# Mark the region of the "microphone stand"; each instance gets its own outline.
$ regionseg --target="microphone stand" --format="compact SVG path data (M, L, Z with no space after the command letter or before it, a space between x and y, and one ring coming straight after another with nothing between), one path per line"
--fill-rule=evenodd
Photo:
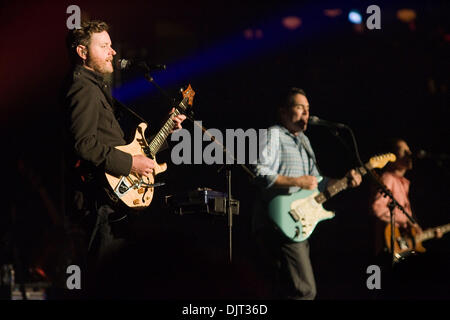
M228 220L227 227L228 225L228 255L229 263L232 264L232 230L233 220L231 208L232 192L232 185L231 181L232 173L231 175L232 168L232 164L227 163L227 154L232 159L234 164L236 160L233 155L229 153L225 146L216 140L203 126L199 126L192 117L188 115L187 118L202 129L203 133L209 136L213 142L220 146L223 150L225 163L216 171L219 173L225 168L226 182L227 193L226 200L226 209ZM241 168L252 178L256 177L254 173L249 170L244 164L240 164Z
M366 170L369 174L369 175L378 186L381 191L385 197L388 196L391 200L388 205L390 212L391 236L390 242L391 248L391 261L392 267L395 263L394 244L394 223L395 225L394 209L397 207L402 213L406 215L409 220L412 224L416 224L415 220L398 202L394 197L391 191L380 181L378 177L376 177L374 173L365 166L360 159L355 138L353 132L349 126L344 126L350 131L355 147L355 151L358 160Z
M146 68L147 70L144 76L146 80L153 84L164 97L168 100L169 100L171 105L175 105L175 98L171 98L154 80L154 79L150 74L150 70L147 66Z
M394 209L397 207L402 213L406 215L409 220L412 224L416 224L415 220L404 208L404 207L397 202L392 193L371 171L369 171L371 176L376 182L381 190L384 197L388 196L391 199L388 205L390 212L390 223L391 235L390 239L391 257L392 267L396 261L396 257L394 251L394 223L395 225Z
M349 131L351 135L353 142L355 150L356 157L361 166L366 169L370 176L375 182L379 187L384 196L388 196L391 200L388 206L390 211L391 235L390 244L391 242L391 261L393 266L395 262L394 247L394 225L395 221L394 216L394 210L396 206L402 213L406 215L409 220L412 224L416 224L415 219L397 202L392 193L375 175L372 171L368 169L362 161L361 161L357 145L356 139L352 130L350 127L344 124L343 127Z
M144 76L147 81L153 84L162 95L167 99L170 104L175 106L176 104L176 99L169 96L158 84L151 75L150 72L150 68L147 67L147 64L145 64L146 72ZM190 118L193 117L193 111L191 110L189 110L189 114L186 114L187 118L191 120L192 121L194 121Z
M230 265L232 262L232 222L233 220L231 208L232 190L231 178L232 164L225 164L220 168L218 169L217 173L220 173L225 168L226 176L227 195L226 200L226 208L228 220L228 237L229 259ZM241 164L241 166L253 179L255 176L245 165ZM228 152L225 147L222 146L225 156ZM233 161L236 160L233 156ZM226 156L225 161L226 163Z
M223 149L225 156L225 164L216 172L219 173L225 168L226 176L226 186L227 190L226 203L226 210L228 218L228 246L229 252L228 256L230 264L232 263L232 225L233 217L232 219L231 201L232 197L231 170L231 164L226 163L227 153L232 158L234 163L237 160L230 154L229 154L224 145L220 143L210 134L207 131L203 126L200 126L203 132L209 136L213 142L219 145ZM171 104L175 104L175 99L170 97L154 80L154 79L150 74L150 69L146 67L145 79L154 85L158 90L161 94L169 100ZM254 179L255 175L244 165L240 164L241 168ZM186 114L187 119L189 119L195 125L199 126L193 117L192 109L189 114Z
M231 208L231 191L232 187L231 182L231 165L227 164L225 164L216 172L220 173L225 167L226 177L226 187L227 191L226 202L226 209L228 220L228 238L229 258L229 262L232 263L232 224L233 218Z

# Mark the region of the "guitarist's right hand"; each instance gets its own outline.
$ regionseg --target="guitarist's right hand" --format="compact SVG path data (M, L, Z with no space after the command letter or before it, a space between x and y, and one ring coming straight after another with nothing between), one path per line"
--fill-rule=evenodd
M134 172L140 175L141 175L149 177L152 173L155 166L155 161L143 155L134 155L132 158L132 172Z
M306 176L301 176L296 178L297 186L303 189L312 190L318 187L318 184L317 177L308 175L304 175Z

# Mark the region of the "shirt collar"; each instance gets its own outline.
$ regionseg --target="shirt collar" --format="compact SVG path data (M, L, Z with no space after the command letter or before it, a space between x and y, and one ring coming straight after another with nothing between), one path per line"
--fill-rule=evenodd
M294 139L298 140L302 138L302 134L303 135L305 134L302 132L300 132L297 136L293 134L285 127L281 125L279 125L280 130Z
M74 70L75 74L82 75L87 78L101 85L102 84L105 82L104 76L101 74L94 71L88 69L81 65L76 65Z

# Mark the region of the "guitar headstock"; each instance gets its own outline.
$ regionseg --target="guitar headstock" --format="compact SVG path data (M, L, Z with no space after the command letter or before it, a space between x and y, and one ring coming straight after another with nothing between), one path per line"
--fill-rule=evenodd
M382 154L377 156L371 157L369 161L369 165L372 169L375 168L383 168L388 162L392 162L396 161L396 157L395 154L391 153L385 153L387 154Z
M191 107L193 103L193 100L195 93L190 84L189 84L187 88L186 89L182 91L183 99L188 99L188 103Z

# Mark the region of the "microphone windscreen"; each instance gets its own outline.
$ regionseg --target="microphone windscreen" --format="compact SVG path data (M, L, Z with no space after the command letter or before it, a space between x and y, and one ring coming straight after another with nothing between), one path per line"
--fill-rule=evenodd
M313 124L315 124L319 122L319 118L317 116L313 116L313 115L309 117L308 123Z
M119 70L123 70L128 69L130 65L130 61L125 59L120 59L116 61L116 66Z
M416 157L419 159L423 159L425 158L427 154L425 150L420 150L416 153Z

